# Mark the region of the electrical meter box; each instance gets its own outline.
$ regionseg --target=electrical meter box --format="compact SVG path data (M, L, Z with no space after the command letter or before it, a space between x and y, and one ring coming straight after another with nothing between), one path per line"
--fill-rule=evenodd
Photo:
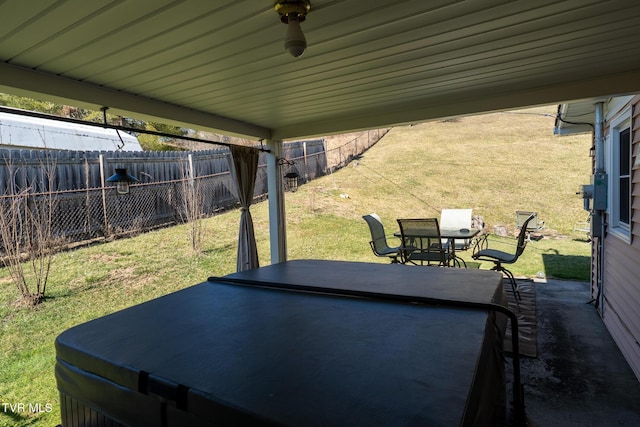
M583 198L584 206L583 205L584 210L589 211L591 210L591 200L593 197L593 185L581 185L576 193L579 197Z
M581 186L576 194L584 199L584 209L588 211L594 210L595 211L604 211L607 207L607 174L603 173L597 173L591 176L591 184Z
M592 195L593 203L593 209L597 211L603 211L607 209L607 184L608 178L606 173L595 173L592 177L593 197Z

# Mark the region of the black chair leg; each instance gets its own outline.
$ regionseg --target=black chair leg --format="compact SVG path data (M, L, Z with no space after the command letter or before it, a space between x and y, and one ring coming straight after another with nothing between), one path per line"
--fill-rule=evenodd
M456 256L456 257L449 258L447 263L445 265L450 267L454 267L463 268L461 267L467 268L466 262L463 259Z
M458 266L459 267L463 266L463 268L467 268L467 266L465 260L456 256L455 258L454 258Z
M492 270L498 271L504 274L509 279L516 304L519 310L519 306L520 296L518 286L514 276L510 271L505 268L499 263L495 263L495 264Z
M512 291L516 300L518 303L521 299L518 286L514 276L513 275L510 271L504 268L502 268L502 270L508 277L511 283L512 289Z

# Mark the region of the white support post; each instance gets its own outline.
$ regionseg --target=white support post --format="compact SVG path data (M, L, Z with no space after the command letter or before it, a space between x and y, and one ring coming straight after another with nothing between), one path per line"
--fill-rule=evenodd
M285 211L283 181L280 164L278 166L278 159L282 158L282 141L276 140L269 140L266 145L269 150L267 157L268 191L269 217L270 243L271 264L274 264L286 261L287 257Z

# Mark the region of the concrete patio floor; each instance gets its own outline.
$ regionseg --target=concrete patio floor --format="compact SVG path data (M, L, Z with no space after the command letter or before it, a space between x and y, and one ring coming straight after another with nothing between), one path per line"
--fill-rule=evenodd
M521 370L528 427L579 427L640 426L640 384L606 329L593 304L590 303L589 283L557 280L536 280L536 293L538 336L538 358L521 358ZM507 382L511 377L511 358L507 358ZM508 400L512 396L509 383Z

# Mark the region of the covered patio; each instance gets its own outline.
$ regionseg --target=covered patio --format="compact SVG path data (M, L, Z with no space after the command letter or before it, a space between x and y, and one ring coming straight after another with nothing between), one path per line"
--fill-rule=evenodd
M2 4L0 39L0 91L100 110L106 107L110 112L251 139L268 151L271 265L287 261L286 217L281 156L282 141L494 111L584 99L598 99L640 92L640 33L636 31L640 8L636 1L576 1L531 3L526 1L430 2L412 0L393 2L311 0L309 11L301 25L308 46L302 56L293 58L283 48L286 28L272 2L238 1L209 2L202 0L147 2L118 2L52 1L39 10L27 10L19 1L11 0ZM245 175L243 162L234 164L239 176ZM549 425L547 415L540 415L540 425ZM245 204L242 217L248 216L249 206ZM630 409L613 406L612 411Z

